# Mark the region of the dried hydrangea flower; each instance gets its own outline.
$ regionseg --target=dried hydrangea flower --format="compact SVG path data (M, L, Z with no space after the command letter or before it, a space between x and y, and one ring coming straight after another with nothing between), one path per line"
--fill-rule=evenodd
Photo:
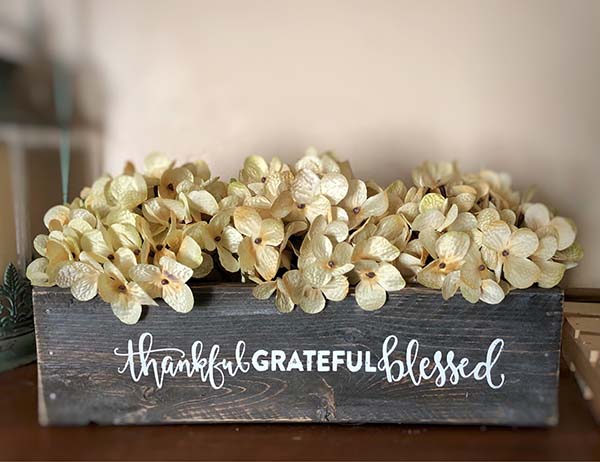
M328 237L322 235L311 238L308 249L308 257L304 257L302 267L303 276L308 283L316 287L322 287L328 283L337 276L346 274L354 268L352 261L352 256L354 249L349 243L345 242L338 243L335 248Z
M435 245L436 249L437 258L420 271L417 276L417 281L424 286L435 289L442 289L445 277L451 273L460 269L464 262L464 258L469 250L470 244L470 238L468 234L456 231L451 231L441 236L437 241Z
M366 185L362 180L354 179L349 182L349 187L347 195L340 205L344 208L348 215L349 219L348 224L351 229L357 227L367 219L371 217L383 215L387 211L389 204L385 191L376 194L370 197L367 196L367 189Z
M230 218L229 214L222 213L214 216L209 223L202 222L191 226L183 232L193 237L200 245L203 249L213 252L216 248L220 263L229 272L236 272L240 269L239 262L233 255L238 252L238 248L244 236L230 224Z
M487 262L490 267L494 268L497 276L502 272L509 283L516 288L528 288L536 282L540 275L540 270L536 264L528 258L537 250L539 242L536 234L529 229L523 228L512 231L507 223L501 221L495 221L485 226L483 233L483 246L492 251L491 256Z
M137 265L130 270L130 276L136 282L153 298L161 297L171 308L181 313L188 313L193 307L194 301L192 291L186 283L193 275L193 270L179 263L174 259L165 256L161 258L159 262L160 268L154 265L144 264Z
M370 260L359 260L355 266L355 270L358 275L359 281L355 289L355 296L358 304L363 310L371 311L379 309L384 305L387 298L387 292L398 291L405 287L405 282L397 268L390 264L385 262L380 263Z
M101 298L106 302L110 304L114 314L125 324L135 324L140 318L142 309L142 305L156 305L156 302L135 282L129 282L123 275L116 266L109 262L104 264L104 272L99 275L98 280L98 292Z
M58 272L56 283L60 288L70 288L72 294L75 299L81 301L88 301L93 299L98 293L98 280L100 275L103 271L103 267L85 252L81 252L80 257L80 261L70 262L62 266Z
M241 270L247 273L254 273L255 269L265 281L273 279L279 267L279 251L275 246L281 245L284 235L283 223L276 219L269 219L263 220L256 210L243 206L236 208L233 216L235 228L244 236L238 247Z
M257 155L246 159L237 179L224 183L200 160L178 166L163 154L154 153L145 160L143 176L128 162L122 175L101 177L69 204L52 207L43 218L49 234L36 236L33 247L40 256L27 267L27 275L34 285L70 287L75 298L88 301L98 291L123 322L136 323L141 311L140 303L162 296L174 308L184 313L193 307L193 296L186 282L191 276L201 278L222 269L257 283L253 295L264 300L274 294L278 311L289 312L297 305L311 314L323 310L328 300L337 301L347 297L351 277L359 305L368 310L377 309L386 301L386 290L399 290L408 279L439 290L446 299L459 292L470 302L499 303L512 288L525 288L537 282L540 287L554 287L562 278L566 269L576 266L583 256L582 246L575 241L577 229L571 220L553 215L544 204L532 203L532 190L522 195L512 189L510 176L485 170L463 176L455 164L426 162L412 172L414 187L395 180L385 189L373 181L364 182L354 176L348 162L340 162L333 153L310 149L291 167L275 157L269 162ZM215 269L212 257L217 256L220 265Z

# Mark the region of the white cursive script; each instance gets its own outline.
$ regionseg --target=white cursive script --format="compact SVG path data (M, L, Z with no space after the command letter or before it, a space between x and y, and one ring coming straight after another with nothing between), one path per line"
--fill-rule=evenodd
M232 359L220 358L221 347L215 343L203 357L204 345L199 339L192 344L189 355L179 348L154 348L152 334L147 332L140 335L136 345L133 340L128 340L127 351L113 350L116 356L125 358L125 362L117 371L124 375L128 370L133 381L138 382L144 377L152 376L158 388L162 388L165 378L183 375L189 377L198 376L201 381L209 384L215 390L223 387L227 377L233 377L240 373L247 373L252 369L257 372L335 372L342 367L352 373L362 372L367 373L383 372L388 382L393 383L408 380L417 387L424 381L433 380L438 388L448 384L457 385L461 379L472 379L476 381L485 381L491 389L500 389L506 380L503 373L494 375L494 369L504 348L504 341L498 337L490 343L484 360L473 363L467 357L457 358L453 350L448 350L445 354L438 350L430 357L424 356L419 358L419 342L415 339L408 340L403 359L398 359L399 338L391 334L383 341L380 358L377 362L368 350L295 350L288 352L279 349L271 350L257 349L250 357L250 361L245 361L246 344L242 339L237 342Z

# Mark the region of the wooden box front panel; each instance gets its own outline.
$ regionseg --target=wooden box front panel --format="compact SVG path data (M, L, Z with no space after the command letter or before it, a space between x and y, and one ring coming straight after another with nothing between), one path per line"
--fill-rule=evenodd
M176 313L164 304L146 310L138 325L126 326L113 316L109 306L99 300L83 303L73 300L68 290L36 288L34 294L39 376L39 418L43 425L208 423L213 422L372 422L526 425L552 425L557 423L557 394L562 308L562 291L535 289L511 292L501 305L470 304L457 296L446 302L437 291L414 287L390 294L387 304L377 312L364 312L351 297L340 303L329 303L323 312L312 316L297 310L289 314L278 314L271 301L254 300L249 286L219 285L194 287L196 307L186 315ZM139 354L140 336L144 347Z

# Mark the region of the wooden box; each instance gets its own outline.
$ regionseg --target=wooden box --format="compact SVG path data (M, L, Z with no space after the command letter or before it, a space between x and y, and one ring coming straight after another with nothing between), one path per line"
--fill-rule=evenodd
M215 423L226 422L293 422L481 424L535 426L557 424L557 394L563 295L560 290L533 289L511 292L501 305L470 304L458 296L444 302L439 292L415 286L390 294L387 304L376 313L360 310L352 296L339 303L329 303L323 312L309 316L298 309L290 314L278 314L272 302L253 299L250 286L234 285L194 286L196 306L189 314L178 314L163 304L146 310L138 325L126 326L113 316L109 306L97 299L83 304L74 300L66 289L35 288L34 298L39 378L39 420L42 425Z

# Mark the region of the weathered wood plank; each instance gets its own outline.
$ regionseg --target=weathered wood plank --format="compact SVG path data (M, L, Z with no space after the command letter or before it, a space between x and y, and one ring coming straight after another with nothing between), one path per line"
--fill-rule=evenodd
M44 424L145 424L207 422L367 422L550 425L557 423L557 386L562 314L562 291L534 289L512 292L501 305L470 304L457 296L445 302L438 292L413 286L390 295L387 305L377 312L362 311L351 297L340 303L332 303L319 315L308 315L298 310L288 314L277 313L271 302L252 299L250 286L231 285L195 286L196 308L187 315L178 314L163 304L146 310L141 321L135 326L122 325L102 301L78 303L66 290L35 288L34 301L38 353L40 422ZM205 355L213 344L220 344L219 358L234 360L236 343L244 339L248 358L258 349L283 351L289 359L294 350L369 351L374 365L382 358L382 341L394 334L400 343L389 359L407 361L406 345L412 338L419 341L418 361L441 350L444 358L450 349L457 358L470 358L471 365L484 360L494 339L502 339L505 346L492 367L495 381L504 373L504 384L496 390L472 377L439 387L431 380L423 380L417 387L407 375L399 382L389 382L384 371L351 373L345 365L334 371L250 371L226 378L223 388L215 389L200 379L200 375L167 377L160 389L152 377L143 377L136 384L129 375L116 372L126 359L114 355L114 349L126 350L129 338L137 344L140 334L152 333L155 348L181 348L188 355L194 340L204 341ZM432 363L423 369L427 373L434 373Z

